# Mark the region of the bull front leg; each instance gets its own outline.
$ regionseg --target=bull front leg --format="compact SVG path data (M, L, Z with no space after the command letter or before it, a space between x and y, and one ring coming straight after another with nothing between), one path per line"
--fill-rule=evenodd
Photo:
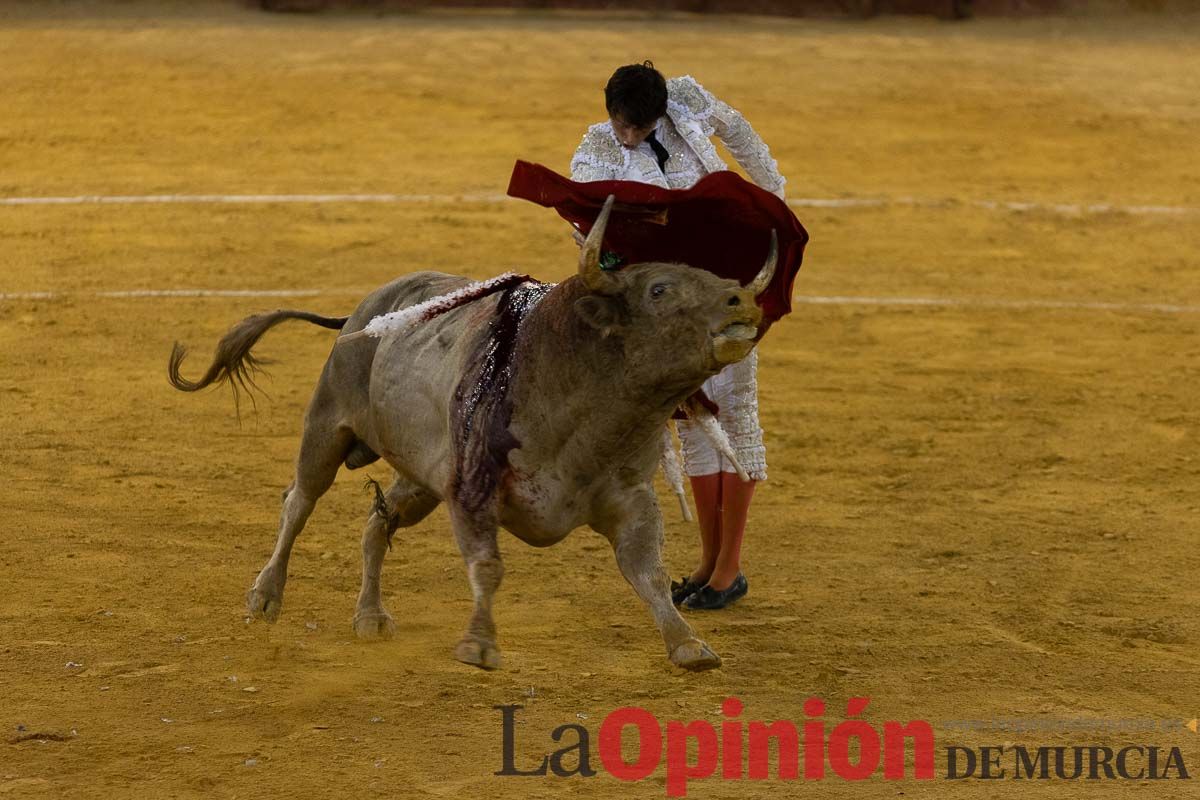
M669 659L677 666L694 671L718 668L722 660L695 632L679 613L671 601L669 576L663 564L662 555L664 535L661 513L652 488L640 486L628 489L612 502L605 522L593 526L608 538L622 574L649 609L663 637Z
M462 662L490 670L499 668L501 661L500 651L495 641L496 631L491 609L493 597L503 578L504 570L497 543L498 524L494 512L490 509L474 512L465 509L452 500L449 505L451 521L455 537L466 564L474 599L474 610L465 633L455 648L455 658Z

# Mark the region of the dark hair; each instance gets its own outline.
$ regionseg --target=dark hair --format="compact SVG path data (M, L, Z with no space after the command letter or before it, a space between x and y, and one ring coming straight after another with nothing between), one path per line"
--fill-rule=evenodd
M610 78L605 89L606 108L611 117L620 116L625 122L639 128L648 126L667 113L667 88L663 75L655 69L653 63L647 60L641 64L626 65L617 69Z

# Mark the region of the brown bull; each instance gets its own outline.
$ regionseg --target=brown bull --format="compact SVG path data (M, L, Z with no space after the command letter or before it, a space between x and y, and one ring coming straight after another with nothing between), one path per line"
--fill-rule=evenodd
M612 274L599 269L600 244L613 200L610 196L580 253L580 273L557 285L527 284L467 302L406 330L376 338L352 336L374 318L462 288L468 279L435 272L414 273L374 291L347 319L331 319L293 310L248 317L225 336L206 375L195 383L180 377L183 349L177 345L168 371L174 387L191 392L217 381L243 382L256 364L249 350L267 329L286 319L302 319L346 331L327 361L309 405L294 480L285 494L275 551L247 594L250 615L274 621L280 612L290 551L312 510L343 464L353 469L382 457L396 471L394 482L375 506L363 534L363 581L354 618L355 633L366 638L392 635L394 623L380 600L380 573L391 535L397 528L414 525L446 501L455 537L466 563L476 606L455 654L463 662L493 669L501 662L490 605L504 572L496 537L501 526L533 546L549 546L585 524L609 539L621 572L651 611L673 663L692 670L719 667L720 660L673 607L662 559L663 523L652 485L662 446L662 429L672 412L710 376L750 353L763 315L754 302L774 271L774 245L760 276L747 287L680 264L641 263Z

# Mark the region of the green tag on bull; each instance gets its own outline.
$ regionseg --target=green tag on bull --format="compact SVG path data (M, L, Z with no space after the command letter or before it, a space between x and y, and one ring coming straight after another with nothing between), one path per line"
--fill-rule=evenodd
M599 261L599 268L604 271L616 271L625 264L625 259L615 252L609 251L603 251Z

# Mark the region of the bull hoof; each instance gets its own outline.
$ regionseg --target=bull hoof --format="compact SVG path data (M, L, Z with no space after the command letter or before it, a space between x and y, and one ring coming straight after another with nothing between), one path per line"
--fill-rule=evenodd
M488 670L498 669L501 664L501 653L494 643L468 637L460 641L456 647L455 658L461 662L479 667Z
M701 640L692 638L679 645L670 653L670 661L677 666L693 671L701 671L718 668L722 665L721 658Z
M276 622L281 612L282 598L281 593L259 587L256 583L247 593L247 610L251 618L260 618L272 623Z
M390 640L396 632L396 625L391 615L382 609L378 609L355 614L353 621L354 632L358 638L366 640Z

